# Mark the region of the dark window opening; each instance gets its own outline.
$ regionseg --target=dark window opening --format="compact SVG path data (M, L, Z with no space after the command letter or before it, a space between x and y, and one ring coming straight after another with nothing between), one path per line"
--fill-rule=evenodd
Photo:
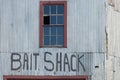
M45 25L49 25L50 23L50 16L44 16L44 23Z

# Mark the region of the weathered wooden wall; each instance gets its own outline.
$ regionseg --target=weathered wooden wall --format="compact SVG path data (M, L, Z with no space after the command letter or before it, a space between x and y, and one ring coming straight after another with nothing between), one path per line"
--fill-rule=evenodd
M105 0L67 0L67 7L68 5L67 12L67 35L68 33L67 42L67 48L39 48L39 4L40 0L0 0L0 65L0 78L2 79L3 75L87 75L91 76L91 80L104 80L104 64L105 60L104 56L105 50L105 5ZM53 55L49 55L48 59L55 61L54 59L57 53L61 52L64 56L66 52L70 59L70 55L75 55L77 54L87 56L83 58L82 57L83 61L82 62L85 66L87 70L86 72L82 71L78 72L68 71L61 71L56 72L55 70L51 71L52 72L41 70L42 71L31 69L33 70L23 70L22 66L19 70L13 71L15 70L11 70L11 57L12 53L18 53L22 56L21 59L25 56L21 54L27 53L29 55L35 53L39 53L40 57L41 57L38 65L41 65L40 69L43 69L44 65L46 65L52 67L48 64L44 64L44 55L45 52L51 52L52 54ZM18 56L14 57L18 59ZM18 65L20 64L16 64L14 65Z
M120 80L120 75L119 77L120 73L120 7L119 7L120 5L120 4L119 4L120 0L112 0L115 2L114 5L115 6L107 5L107 21L106 25L107 31L108 37L107 35L108 41L108 53L106 59L106 80Z

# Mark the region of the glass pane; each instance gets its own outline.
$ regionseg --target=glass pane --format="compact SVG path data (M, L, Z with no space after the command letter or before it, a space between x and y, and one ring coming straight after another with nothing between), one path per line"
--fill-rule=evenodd
M60 14L64 14L64 6L62 5L58 5L57 8L57 13Z
M49 14L50 10L49 12L49 5L45 5L44 8L44 14Z
M52 5L51 8L51 14L56 14L56 5Z
M51 36L51 45L56 45L56 36Z
M48 36L44 36L44 45L49 45L50 37Z
M63 45L64 41L63 36L57 36L57 45Z
M63 35L64 34L64 30L63 26L58 26L57 29L57 35Z
M51 16L51 24L56 24L56 16Z
M56 28L57 27L53 26L51 28L51 35L56 35Z
M48 26L46 27L45 25L44 30L44 35L50 35L50 27Z
M57 16L57 24L64 24L64 17L62 16Z

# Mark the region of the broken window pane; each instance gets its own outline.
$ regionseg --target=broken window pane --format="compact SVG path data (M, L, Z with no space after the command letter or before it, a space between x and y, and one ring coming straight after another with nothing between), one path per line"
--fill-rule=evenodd
M49 25L50 23L50 16L44 16L44 25Z

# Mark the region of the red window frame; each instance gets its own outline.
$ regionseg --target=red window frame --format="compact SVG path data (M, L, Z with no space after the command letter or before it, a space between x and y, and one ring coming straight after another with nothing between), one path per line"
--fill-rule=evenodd
M40 6L39 10L40 8L39 12L40 10L40 15L39 20L40 18L39 22L40 20L39 24L40 22L39 31L39 46L40 48L44 47L43 42L43 6L46 5L57 5L61 4L64 5L64 43L63 47L66 48L67 48L67 1L40 1Z
M68 79L73 80L78 80L82 79L89 80L89 77L87 76L13 76L7 75L9 76L3 76L3 80L16 79L14 80L20 79L33 80L31 79L36 80L50 80L54 79L59 80L64 80Z

